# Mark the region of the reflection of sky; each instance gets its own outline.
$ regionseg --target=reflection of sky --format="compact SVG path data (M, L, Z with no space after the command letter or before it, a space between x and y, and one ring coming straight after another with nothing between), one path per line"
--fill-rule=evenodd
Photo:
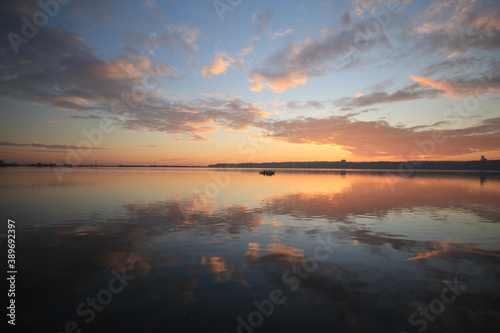
M20 301L26 304L32 293L37 295L26 311L33 329L43 326L57 331L66 320L77 319L74 309L82 299L97 292L109 279L111 269L125 269L138 277L116 299L88 329L99 332L106 324L143 329L147 323L151 331L191 329L195 331L208 323L219 330L235 331L236 316L249 314L254 299L263 301L274 288L281 288L289 300L261 329L270 332L273 327L305 328L314 317L316 325L312 331L320 332L320 328L369 331L383 328L409 331L408 316L440 295L444 279L453 280L456 276L470 287L433 324L436 330L445 327L496 325L487 312L498 313L493 303L497 298L500 249L499 208L500 190L498 176L490 176L482 185L478 174L454 175L416 175L398 182L393 193L382 173L333 173L283 172L273 177L264 177L251 170L230 174L230 184L211 200L193 196L192 187L202 188L213 177L213 170L195 169L160 170L142 169L76 169L60 184L50 172L34 172L30 169L18 169L0 173L1 201L18 226L19 257L23 259L23 274L20 278ZM282 273L312 256L319 240L329 236L337 247L294 292L281 279Z

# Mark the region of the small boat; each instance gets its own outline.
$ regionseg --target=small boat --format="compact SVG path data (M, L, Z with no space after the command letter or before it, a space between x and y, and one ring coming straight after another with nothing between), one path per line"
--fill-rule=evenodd
M275 171L271 170L262 170L264 171L260 171L259 174L270 176L275 174Z

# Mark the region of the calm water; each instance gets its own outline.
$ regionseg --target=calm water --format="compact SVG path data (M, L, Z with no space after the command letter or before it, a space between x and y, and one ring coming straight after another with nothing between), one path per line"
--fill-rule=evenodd
M417 173L412 177L391 177L382 172L280 170L272 177L260 176L256 170L228 171L215 169L110 168L94 169L74 168L59 181L51 168L0 168L0 196L2 220L13 219L16 223L17 278L16 285L17 323L35 332L60 332L80 329L84 332L451 332L498 332L500 328L500 175L479 173ZM6 239L2 237L2 253L6 254Z

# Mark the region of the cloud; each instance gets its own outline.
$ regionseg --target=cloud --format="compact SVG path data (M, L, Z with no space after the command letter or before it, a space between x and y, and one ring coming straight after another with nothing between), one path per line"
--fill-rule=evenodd
M25 146L23 147L29 146L37 148L41 148L43 150L47 149L56 150L61 150L80 149L80 147L79 146L69 145L51 144L51 145L36 143L25 144L6 142L0 142L0 146ZM85 146L84 149L99 150L110 150L110 148L94 147L89 147ZM29 150L32 151L41 151L39 150Z
M500 83L496 80L489 82L477 80L457 81L442 79L432 79L425 77L421 77L410 75L410 78L423 87L429 87L438 91L443 95L451 99L462 99L471 96L479 96L494 92L500 91Z
M52 144L51 145L35 143L31 143L31 146L36 148L49 149L66 150L75 149L79 149L82 147L72 145L68 145ZM94 147L89 147L85 146L84 149L99 150L110 150L110 148Z
M387 38L383 35L375 36L371 39L362 39L357 26L353 28L330 32L326 32L319 39L308 38L300 42L288 43L272 53L257 67L250 71L248 81L253 83L251 90L266 88L280 93L297 86L304 85L310 77L318 77L333 72L339 72L361 64L361 57L363 53L368 51L379 45L387 46ZM363 26L362 21L359 26Z
M360 108L364 108L380 104L402 102L426 98L436 98L443 95L443 91L437 90L432 87L422 86L417 83L412 84L406 87L393 92L380 91L381 85L388 85L389 80L384 80L383 82L374 86L375 91L363 94L358 92L354 97L343 97L335 100L323 101L309 101L302 103L295 101L287 102L286 104L289 109L302 109L311 107L317 110L325 108L327 104L340 108L341 111L349 111Z
M352 0L351 2L353 9L353 11L356 16L360 16L369 11L374 12L381 7L385 5L387 5L387 1L383 0Z
M145 56L139 55L122 54L111 58L101 58L94 49L87 46L84 39L75 34L59 30L46 26L29 44L25 45L23 51L16 54L11 50L9 45L4 44L0 50L5 56L2 62L2 70L0 74L0 97L48 105L56 108L77 111L86 111L101 110L107 108L111 102L120 100L123 94L162 78L179 79L181 75L175 67L159 63L155 63Z
M361 19L356 22L348 22L353 18L348 11L340 18L344 28L340 30L322 28L320 38L308 37L300 41L285 44L271 54L249 72L250 91L269 89L279 93L306 84L310 78L353 69L359 70L364 66L371 64L378 53L385 59L395 61L407 60L418 54L427 57L431 55L451 55L450 59L459 55L463 57L471 52L471 49L496 50L500 49L500 10L486 6L464 1L446 1L451 4L446 6L441 2L436 2L413 17L405 19L404 14L391 16L390 25L371 37L364 33L369 22L377 22L374 18L363 15L367 12L373 12L386 5L386 1L379 0L361 1L356 0L352 2L354 9L353 13ZM400 30L393 33L394 28L399 26ZM483 55L484 58L494 58L494 56ZM383 52L390 48L391 53Z
M294 109L301 109L310 108L317 109L321 109L325 107L325 102L324 102L309 100L309 101L302 103L298 101L293 101L287 102L285 103L287 108Z
M177 26L168 26L167 29L169 31L176 32L180 32L181 34L172 33L174 38L180 46L190 53L194 53L198 49L198 45L196 43L199 37L201 32L199 28L192 28L184 24Z
M162 132L179 138L193 140L207 140L204 134L216 131L222 127L234 130L246 129L253 121L264 116L260 109L253 105L233 98L196 100L187 102L175 101L166 97L163 91L154 88L162 78L176 80L183 77L174 66L156 62L128 47L124 54L103 58L99 51L88 46L83 38L76 34L46 26L17 56L7 44L0 45L0 53L6 56L1 59L0 84L0 98L18 100L68 110L83 112L98 112L98 116L86 114L66 117L65 120L112 118L125 130L135 130L149 132ZM196 31L184 25L170 31L182 33L187 44L194 43L198 35ZM232 58L225 56L222 64L216 62L207 67L206 74L221 74L227 70L225 62Z
M356 108L372 106L377 104L398 102L414 100L424 98L435 98L440 96L441 92L429 88L421 87L416 83L405 88L398 90L394 93L390 93L379 91L372 92L364 95L359 93L354 97L346 97L333 101L334 106L340 107L342 111L352 110Z
M68 116L63 118L64 120L77 119L84 119L95 120L99 120L103 118L102 116L93 115L89 115L87 116Z
M262 34L270 25L275 15L271 12L265 12L263 13L259 13L261 14L254 13L252 17L252 24L256 24L257 31L255 36L259 39Z
M252 52L254 48L252 47L254 46L250 46L248 47L247 47L243 49L237 54L237 57L242 57L246 56Z
M231 64L234 60L234 59L228 56L225 52L221 52L219 55L214 58L210 64L206 64L203 66L202 73L203 77L207 78L211 78L212 76L216 76L224 73L230 68Z
M160 161L177 162L184 161L188 161L191 159L187 158L171 158L167 159L160 159Z
M187 52L191 54L197 51L199 47L197 41L201 34L201 30L196 27L191 27L185 24L179 25L167 25L162 28L164 29L155 28L155 31L150 33L145 33L134 30L128 33L128 38L131 45L124 45L123 48L135 55L141 54L135 49L147 50L150 54L155 55L158 48L163 48L171 53L176 52L175 44Z
M265 117L265 113L253 103L246 103L236 98L219 99L215 98L199 99L187 102L170 100L160 95L153 95L145 99L141 108L125 110L120 116L119 125L126 130L139 130L147 132L161 132L173 135L177 138L198 141L208 141L204 134L215 132L220 128L235 130L245 130L258 119Z
M289 28L284 31L279 30L275 32L275 33L271 35L271 38L274 40L278 38L284 37L287 34L289 34L293 32L294 30L290 28Z
M21 144L17 143L5 142L0 142L0 146L30 146L30 144Z
M341 17L341 23L343 27L346 27L350 25L351 21L351 16L349 11L346 11Z
M245 57L253 51L254 47L252 46L253 42L251 40L249 46L245 47L233 57L229 55L224 51L217 52L215 58L214 57L210 63L204 65L202 69L202 76L206 78L210 78L217 75L224 74L233 64L233 69L243 69L245 62L244 56Z
M353 154L353 157L362 158L394 158L407 159L410 154L417 150L421 158L431 158L435 156L451 156L495 150L500 150L500 118L487 119L476 125L462 129L448 129L441 132L446 139L441 143L434 145L434 150L430 152L428 143L426 152L419 149L418 143L428 142L433 137L433 127L440 124L435 124L431 126L421 126L414 128L407 128L391 125L384 121L356 121L347 116L332 116L326 118L298 117L294 119L277 121L263 120L257 121L256 125L262 128L265 132L264 137L286 142L297 144L329 145Z
M249 82L254 83L250 89L253 91L260 91L264 87L279 93L283 92L289 89L307 83L308 74L299 70L294 71L290 71L286 73L275 74L273 73L268 73L264 71L256 72L251 73L249 77Z
M145 148L155 148L166 147L163 145L148 145L146 146L138 146L136 147Z
M29 151L29 152L46 153L67 153L67 151L61 150L41 150L35 149L31 149L27 151Z
M154 8L156 5L156 0L142 0L143 4L146 8Z
M413 26L409 29L407 38L414 41L414 50L422 54L445 54L450 55L465 54L471 51L471 49L492 50L500 48L500 10L477 4L473 1L448 0L444 2L435 2L420 12L412 21Z

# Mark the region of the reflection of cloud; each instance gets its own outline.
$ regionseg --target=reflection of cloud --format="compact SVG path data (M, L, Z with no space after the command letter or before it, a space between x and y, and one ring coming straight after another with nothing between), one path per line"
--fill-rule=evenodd
M263 219L258 212L253 212L248 206L242 205L229 205L222 208L218 208L193 200L185 201L149 201L145 203L128 202L124 204L124 208L129 215L129 219L137 220L147 224L154 224L156 228L160 228L164 233L176 230L196 230L199 232L206 232L210 234L223 231L228 234L236 235L245 230L253 230L263 223Z
M375 216L383 219L389 212L405 210L414 207L436 207L436 209L449 209L452 201L454 209L462 209L484 218L487 221L496 221L499 217L499 211L494 212L499 191L488 192L478 191L476 186L479 182L478 176L467 179L463 178L459 184L456 179L449 179L443 178L437 183L433 177L415 175L412 182L401 181L396 184L394 192L387 190L386 179L381 172L379 177L371 174L369 183L364 176L350 176L352 180L348 185L333 193L329 192L309 192L283 193L267 197L261 204L262 212L272 215L285 215L300 219L325 218L331 221L340 222L350 221L357 216ZM478 203L481 207L475 207Z
M430 244L430 247L435 249L429 252L419 252L415 253L415 256L410 258L405 259L406 261L419 260L417 259L430 258L437 257L449 251L450 249L450 243L448 242L434 242Z
M228 265L223 257L212 257L202 256L201 259L201 265L209 270L213 275L215 281L219 283L231 280L234 275L234 271L230 269Z
M148 274L152 268L152 263L148 262L145 258L140 256L138 252L134 252L116 251L114 252L104 253L100 258L100 264L104 267L113 267L117 270L120 271L124 270L129 271L136 270L142 277Z
M269 256L274 258L274 260L279 260L276 258L282 257L288 261L292 259L289 258L295 258L295 260L304 259L303 254L304 250L291 246L286 246L282 244L278 243L272 243L267 245L265 250L259 243L253 243L251 242L248 244L249 250L246 252L247 260L252 261L258 260L262 261Z
M205 256L201 258L201 263L203 266L207 266L210 270L212 272L216 274L224 272L228 270L227 266L224 261L224 258L220 257L207 257Z
M419 176L397 184L395 193L388 191L384 177L348 174L344 180L352 180L341 191L284 193L269 196L252 206L227 203L223 207L204 205L195 198L124 202L110 218L90 212L87 220L50 225L42 228L24 229L19 245L24 271L23 288L17 297L27 307L24 317L33 328L44 326L62 327L86 295L93 296L110 281L110 268L125 269L136 277L119 296L122 300L107 308L99 320L103 324L93 323L93 331L109 329L111 323L119 323L138 332L145 322L161 331L175 331L174 327L187 327L186 321L204 318L225 323L248 311L253 301L265 299L271 290L278 288L284 291L287 306L272 316L288 331L296 331L298 322L309 328L311 315L321 328L328 327L333 331L343 328L363 330L367 325L396 331L407 323L408 315L414 312L416 303L428 304L443 288L442 280L464 275L475 282L474 291L468 290L440 316L448 323L456 323L456 309L464 311L468 325L478 327L498 311L491 307L498 297L495 287L499 248L447 239L443 242L417 239L389 232L376 232L381 220L390 212L418 212L411 228L419 228L418 210L423 206L426 212L445 210L471 212L479 216L487 208L493 207L489 218L494 222L498 221L498 195L500 187L494 185L484 191L472 185L479 181L471 177ZM319 260L316 269L306 272L300 266L318 243L315 237L331 236L336 243L342 244L325 260ZM297 232L276 237L264 220L278 219ZM309 225L318 232L311 233L279 215L315 220ZM289 270L289 277L297 277L297 269L304 274L297 291L290 292L290 280L283 281L283 274ZM375 226L361 222L351 223L354 215L368 215ZM324 221L337 222L331 233L321 226ZM434 260L405 260L414 254ZM387 321L386 313L392 313L395 320ZM207 246L205 240L222 242ZM470 261L475 263L474 269L470 270ZM34 289L39 297L32 298Z

